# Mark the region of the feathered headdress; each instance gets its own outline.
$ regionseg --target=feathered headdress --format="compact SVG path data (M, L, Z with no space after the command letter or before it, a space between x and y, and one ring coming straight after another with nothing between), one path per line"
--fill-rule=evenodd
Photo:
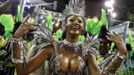
M67 5L66 6L65 10L63 11L63 15L67 16L68 15L73 14L81 16L83 16L84 18L85 14L85 0L70 0L69 4Z
M6 38L11 36L13 31L14 25L14 20L12 16L12 15L7 14L3 14L1 15L0 16L0 23L4 26L5 30L5 32L3 36Z

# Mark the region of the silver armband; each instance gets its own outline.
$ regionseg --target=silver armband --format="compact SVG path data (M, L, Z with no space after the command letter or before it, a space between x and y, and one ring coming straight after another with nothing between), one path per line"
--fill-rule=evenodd
M20 42L21 40L22 39L12 38L13 42Z
M12 56L12 62L16 64L17 63L24 63L24 55L23 44L21 40L21 39L12 38L12 53L11 58ZM17 59L15 58L14 57L13 44L13 42L15 42L19 44L20 48L20 54L19 52L20 56L19 54L20 58Z
M127 58L127 56L122 54L119 52L117 52L117 57L118 57L123 60L123 59Z
M22 59L18 59L12 58L12 62L17 64L18 63L23 63L23 60Z

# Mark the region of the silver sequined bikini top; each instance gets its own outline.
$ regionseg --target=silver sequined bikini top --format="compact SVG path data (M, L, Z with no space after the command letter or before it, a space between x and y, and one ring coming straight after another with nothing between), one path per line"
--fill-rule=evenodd
M59 64L59 60L62 56L61 55L58 51L60 46L64 45L65 46L67 47L65 48L71 48L67 50L70 50L72 48L66 44L62 41L60 42L54 42L54 49L55 49L53 54L50 60L49 61L50 69L52 70L53 74L54 75L82 75L79 73L83 73L86 66L86 61L85 63L86 59L86 56L88 52L90 52L96 54L95 50L94 52L93 49L87 50L89 49L85 48L83 43L80 44L75 47L74 50L77 50L75 51L80 50L81 50L82 54L82 56L80 56L79 55L78 60L80 60L80 64L78 69L76 73L74 74L70 72L67 73L69 74L64 74L64 73L60 71Z

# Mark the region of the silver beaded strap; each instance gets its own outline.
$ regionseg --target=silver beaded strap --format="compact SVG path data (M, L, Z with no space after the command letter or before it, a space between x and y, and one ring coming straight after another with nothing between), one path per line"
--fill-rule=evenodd
M119 52L117 52L117 57L118 57L123 60L127 58L127 56L122 54Z
M12 50L12 62L17 64L18 63L24 63L24 57L23 53L24 55L23 44L21 40L21 39L12 38L12 44L11 42ZM14 54L13 51L13 42L18 42L19 45L21 49L20 54L20 58L18 59L14 58L13 55Z
M23 59L18 59L12 58L12 62L15 63L23 63Z

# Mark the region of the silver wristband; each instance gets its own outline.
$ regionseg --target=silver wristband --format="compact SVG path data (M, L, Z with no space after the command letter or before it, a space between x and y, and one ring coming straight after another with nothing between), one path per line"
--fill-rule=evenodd
M13 38L12 47L12 62L15 63L23 63L24 62L24 58L23 53L24 53L22 47L23 45L21 39L19 39ZM15 42L19 44L20 48L20 58L17 59L13 57L14 55L13 46L13 42Z
M23 63L23 60L22 59L18 59L12 58L12 62L16 64L19 63Z
M127 56L122 54L119 52L117 52L117 57L118 57L123 60L124 59L128 58L127 57Z

